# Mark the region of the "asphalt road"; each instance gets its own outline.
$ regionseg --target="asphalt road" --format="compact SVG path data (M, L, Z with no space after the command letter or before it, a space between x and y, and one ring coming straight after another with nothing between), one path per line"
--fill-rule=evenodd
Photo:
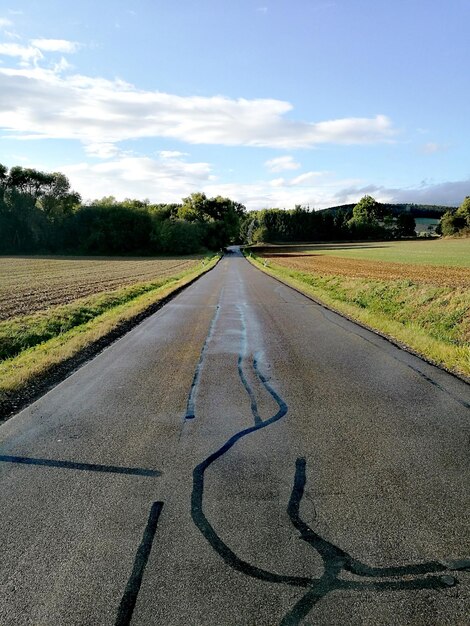
M239 255L231 255L159 311L43 397L0 427L0 499L1 532L0 625L177 625L186 626L326 624L470 625L470 563L462 560L470 557L470 387L333 313L258 271Z

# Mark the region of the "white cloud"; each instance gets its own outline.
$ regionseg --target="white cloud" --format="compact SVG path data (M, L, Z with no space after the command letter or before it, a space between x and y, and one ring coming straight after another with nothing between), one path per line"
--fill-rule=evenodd
M12 21L6 18L1 18L0 16L0 28L2 28L12 26Z
M315 179L319 177L323 176L327 174L327 172L321 172L309 171L311 172L306 172L290 180L288 184L291 186L296 186L305 185L306 183L310 183Z
M74 189L80 192L84 198L90 199L113 194L118 199L129 197L142 199L147 197L156 202L163 202L180 201L182 197L203 188L205 184L214 180L210 164L203 162L187 162L176 158L168 159L153 159L146 157L121 155L110 161L95 163L82 163L60 168L69 178Z
M428 142L422 146L422 149L423 153L428 154L434 154L439 152L443 152L448 151L449 147L447 144L441 144L433 142Z
M291 103L273 99L232 99L221 96L205 97L195 96L185 97L161 92L140 90L121 80L109 80L79 75L66 75L39 67L25 69L17 68L0 68L0 91L6 95L0 104L3 129L11 132L13 137L61 138L76 139L86 143L111 143L145 137L167 137L195 144L241 145L280 148L306 148L323 143L352 144L367 144L390 141L394 134L392 124L386 116L380 115L370 118L349 118L311 123L286 119L284 115L292 110ZM31 60L42 54L38 49L21 47L15 44L3 44L3 52Z
M0 55L20 58L22 62L27 63L31 62L35 63L39 61L43 56L41 52L37 48L30 46L26 46L15 43L0 43ZM1 70L4 71L9 71L7 70Z
M310 172L290 180L282 180L277 186L268 180L261 180L254 183L221 183L213 173L211 165L205 162L189 162L177 156L169 157L161 156L156 159L119 154L106 162L80 163L60 168L69 178L74 189L80 192L83 198L89 199L112 195L119 199L129 197L142 199L148 198L153 202L178 202L184 197L195 191L203 191L210 196L224 195L241 202L250 209L259 209L267 207L293 208L297 204L319 208L337 204L335 193L345 186L358 184L358 180L339 180L327 172Z
M69 70L73 67L64 57L61 57L60 61L54 64L53 67L53 71L56 73L60 73Z
M270 182L260 181L250 184L230 183L222 184L218 183L206 185L203 189L209 196L218 195L227 196L242 203L249 209L274 208L272 207L291 209L297 204L317 209L332 206L337 203L333 194L341 187L354 181L330 179L326 176L324 180L319 180L313 185L302 187L293 187L289 185L281 185L273 187Z
M188 156L188 153L178 151L170 150L165 150L159 152L160 157L164 159L172 159L181 157Z
M21 40L21 37L16 33L12 31L6 30L4 30L3 33L4 36L12 40Z
M110 143L91 143L84 146L85 151L87 155L98 158L102 159L106 159L114 157L119 153L118 149L114 144Z
M30 42L33 46L41 50L49 52L74 53L79 49L79 43L62 39L34 39Z
M309 171L311 172L306 172L296 177L290 179L280 178L270 180L270 185L274 187L289 187L304 186L312 183L316 179L326 176L329 172L323 172Z
M300 163L294 161L293 156L281 156L266 161L265 165L268 170L272 172L278 172L288 170L294 170L300 168Z

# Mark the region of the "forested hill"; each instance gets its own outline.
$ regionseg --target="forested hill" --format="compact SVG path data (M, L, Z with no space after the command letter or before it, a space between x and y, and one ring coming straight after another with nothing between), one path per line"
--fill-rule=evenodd
M395 217L403 213L407 213L414 217L429 218L435 218L439 219L448 211L454 211L457 207L453 207L438 205L430 205L406 203L381 203L376 203L382 208L384 213L392 214ZM356 203L340 205L320 210L317 212L329 214L335 216L342 213L351 214Z

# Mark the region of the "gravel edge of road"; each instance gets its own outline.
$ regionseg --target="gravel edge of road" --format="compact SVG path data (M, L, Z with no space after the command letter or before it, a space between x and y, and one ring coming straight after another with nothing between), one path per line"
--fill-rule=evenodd
M244 255L246 260L255 268L259 271L271 277L278 282L292 289L323 308L332 312L338 315L352 323L384 339L399 349L410 354L435 367L447 373L466 384L470 384L470 378L449 369L427 357L414 349L379 330L349 316L345 313L329 305L305 291L277 276L272 268L268 268L270 271L261 267L250 258Z
M0 425L34 402L58 384L67 378L87 362L95 357L105 349L118 340L173 299L180 293L216 267L223 256L223 254L215 263L185 283L177 286L169 293L161 298L133 317L122 321L112 330L80 350L76 354L53 366L40 375L29 381L17 391L0 401Z

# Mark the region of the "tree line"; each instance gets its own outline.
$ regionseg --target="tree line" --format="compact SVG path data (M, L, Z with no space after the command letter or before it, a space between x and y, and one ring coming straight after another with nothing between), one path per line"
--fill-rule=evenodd
M367 194L355 205L348 206L341 210L310 211L298 205L292 210L268 209L247 213L241 227L241 240L251 243L264 242L315 241L379 239L389 239L415 236L416 223L414 217L409 213L400 213L395 217L390 209Z
M68 254L113 255L186 254L209 250L218 250L239 237L240 223L245 213L245 206L224 197L207 198L204 193L195 193L183 199L181 204L152 204L147 201L127 199L121 202L110 196L82 205L80 194L72 190L66 176L60 173L46 173L31 168L13 167L9 170L6 166L0 164L0 254Z
M394 205L380 203L367 194L355 205L346 205L320 211L310 210L298 205L293 210L269 209L247 212L243 205L221 195L210 199L203 193L193 193L180 203L152 204L148 201L129 199L118 202L112 195L83 205L80 195L72 190L67 177L61 173L48 173L33 169L16 166L9 169L0 163L0 254L58 254L123 255L187 254L208 250L218 250L233 242L239 243L390 239L416 236L414 214L438 210L441 216L444 207L424 207L420 205ZM467 197L459 208L446 211L441 219L437 232L448 235L470 232L470 197Z
M433 205L409 203L387 203L381 202L381 207L385 214L390 214L394 217L396 217L401 213L409 213L416 218L435 218L440 219L446 211L457 209L454 207L450 207L446 205ZM351 214L354 207L355 203L339 205L320 210L323 212L334 213L347 211Z
M299 205L292 210L270 209L248 212L243 219L240 232L242 241L249 243L272 242L290 242L360 240L374 239L385 240L416 237L416 224L415 217L434 217L440 219L435 231L437 235L450 236L468 236L470 232L470 196L467 196L458 208L435 205L396 204L377 202L371 195L366 195L356 204L343 205L317 211L311 211Z

